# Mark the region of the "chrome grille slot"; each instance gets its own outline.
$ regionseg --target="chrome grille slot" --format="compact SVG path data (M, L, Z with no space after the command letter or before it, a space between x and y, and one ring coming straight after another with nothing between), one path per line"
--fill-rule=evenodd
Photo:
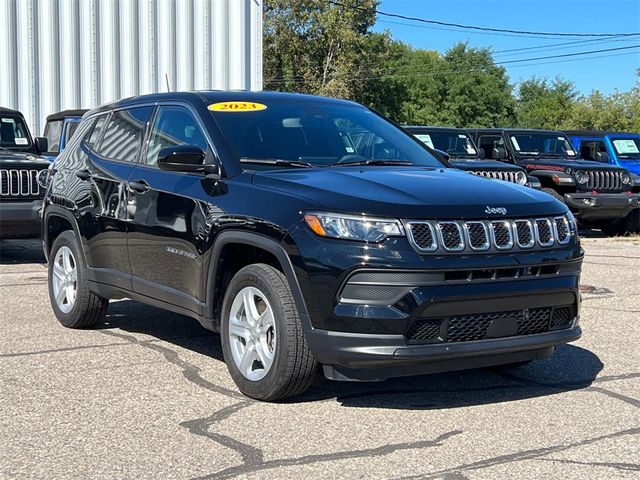
M38 181L38 170L1 169L0 172L0 195L5 196L38 196L40 193L40 187Z
M570 229L568 221L565 217L554 217L554 229L555 237L559 243L563 245L569 242L571 237L570 233Z
M534 246L535 242L533 225L530 220L517 220L515 222L517 243L520 248L530 248Z
M552 222L546 218L541 219L535 219L535 227L537 240L540 245L544 247L551 246L554 242Z
M490 246L489 236L487 226L482 222L466 222L465 227L466 227L467 239L469 245L472 250L481 251L489 250Z
M510 222L506 221L492 221L490 225L493 243L497 249L502 250L507 250L513 248L513 240Z
M445 250L453 252L463 251L465 247L461 226L454 222L439 222L437 224L441 242Z
M417 247L418 250L424 252L434 252L437 248L437 243L433 226L431 224L424 222L408 223L408 230L409 238L412 244Z

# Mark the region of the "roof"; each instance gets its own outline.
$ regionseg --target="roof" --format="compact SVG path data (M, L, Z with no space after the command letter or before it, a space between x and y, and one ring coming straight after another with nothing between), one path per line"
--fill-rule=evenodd
M534 129L508 128L468 128L467 131L475 132L479 132L502 133L502 132L509 133L523 133L521 134L534 133L561 134L566 132L556 130Z
M571 136L595 136L597 137L611 135L629 135L636 136L640 135L640 133L626 132L605 131L591 130L565 130L564 133Z
M437 126L413 125L402 125L403 128L409 130L419 130L442 131L466 131L466 129L457 127Z
M168 92L136 96L127 98L106 104L91 110L90 115L97 113L110 110L115 108L144 103L150 103L162 101L180 100L183 101L192 101L196 100L205 103L212 103L228 101L240 101L255 102L274 101L297 100L348 105L360 105L355 102L327 97L312 95L293 93L265 91L247 91L239 90L235 91L210 90L206 91Z
M22 116L22 114L20 111L0 106L0 113L7 114L16 114Z
M47 122L59 120L63 120L68 117L82 117L89 109L70 109L48 115L46 119Z

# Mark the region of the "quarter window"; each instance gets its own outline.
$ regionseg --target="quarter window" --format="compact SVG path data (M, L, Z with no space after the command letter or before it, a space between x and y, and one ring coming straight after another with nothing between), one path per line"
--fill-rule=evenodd
M101 115L98 119L95 125L91 131L90 135L86 142L87 146L94 149L96 144L100 138L102 132L107 119L109 115Z
M98 154L107 158L117 160L124 161L135 162L139 153L143 137L146 124L152 111L152 107L140 107L116 111L111 116L103 138L97 150Z
M203 132L200 127L193 114L186 108L179 106L160 106L154 123L147 153L146 163L150 165L157 165L159 151L169 146L180 145L193 145L198 147L204 152L208 152L208 145Z
M48 144L48 151L53 153L57 153L59 152L61 133L62 133L63 121L61 120L54 121L48 122L45 128L44 136L47 138Z

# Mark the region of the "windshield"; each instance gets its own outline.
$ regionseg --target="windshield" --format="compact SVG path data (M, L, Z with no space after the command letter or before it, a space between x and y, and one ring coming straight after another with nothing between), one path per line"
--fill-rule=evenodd
M227 105L248 104L244 102L222 102L209 107L234 153L243 166L252 170L261 169L347 165L386 165L442 167L441 163L408 134L376 114L360 106L295 100L297 101L271 101L267 105L251 103L251 109L231 110Z
M613 145L619 159L622 160L628 160L632 159L635 160L640 159L640 138L626 138L624 139L616 139L612 140Z
M414 133L414 136L430 148L440 150L446 152L452 157L473 158L477 158L478 154L476 149L471 140L466 134L453 131L431 131L427 133Z
M5 148L21 148L29 147L31 143L29 132L23 119L17 116L4 115L0 117L0 147Z
M551 133L528 133L524 134L514 134L510 135L510 140L517 155L553 156L577 159L576 153L568 139L565 136Z

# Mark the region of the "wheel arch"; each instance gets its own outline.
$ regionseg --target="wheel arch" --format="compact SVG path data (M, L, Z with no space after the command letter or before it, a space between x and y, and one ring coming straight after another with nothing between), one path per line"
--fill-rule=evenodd
M86 257L76 218L72 213L65 209L54 205L50 205L45 210L42 223L42 238L45 257L48 261L52 245L57 237L64 231L72 230L76 234L83 256L83 261L86 266Z
M228 247L239 246L257 249L266 253L277 262L277 265L271 265L282 271L291 289L298 313L304 326L309 328L310 324L307 309L299 282L293 268L293 264L283 246L274 239L257 233L238 230L221 232L214 242L206 277L205 303L211 316L214 329L218 329L220 315L220 310L224 296L224 280L223 254ZM248 264L257 262L240 262ZM272 263L267 260L261 263Z

